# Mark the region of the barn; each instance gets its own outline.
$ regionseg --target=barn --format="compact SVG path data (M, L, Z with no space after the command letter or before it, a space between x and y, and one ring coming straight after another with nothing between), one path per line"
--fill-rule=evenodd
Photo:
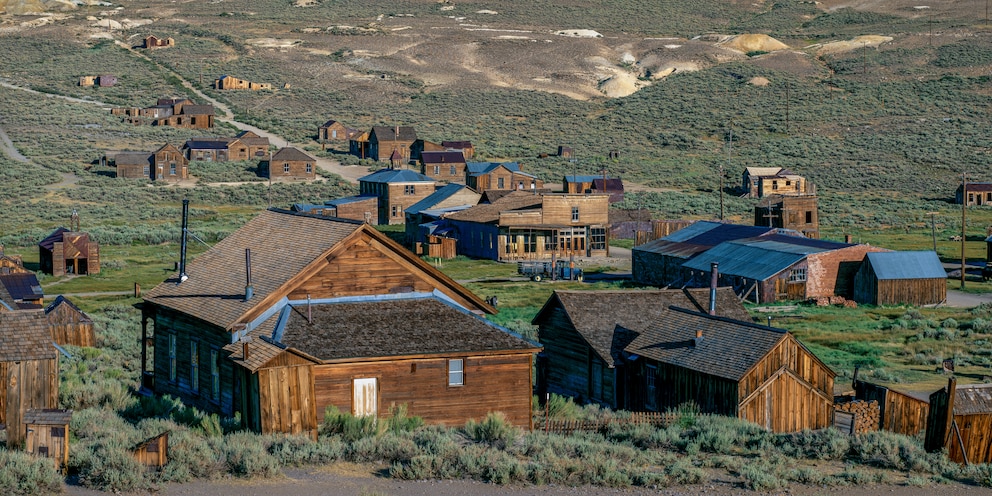
M879 305L894 305L907 304L917 306L942 303L946 300L947 276L936 253L932 251L868 252L855 277L854 284L854 300L860 303Z
M63 345L81 346L92 347L96 344L93 320L67 298L60 294L56 299L45 308L45 313L47 317L53 340L56 344Z
M31 409L49 409L57 407L59 387L59 371L57 350L53 345L45 313L41 309L10 312L0 312L0 377L4 382L4 387L0 387L0 423L7 426L7 446L15 446L24 441L23 425L27 411Z
M89 274L98 274L100 270L99 245L96 241L91 240L88 233L78 231L78 220L77 225L72 231L63 227L59 228L38 243L39 248L40 270L45 273L57 276L72 274L82 275Z
M694 402L702 412L737 417L757 424L772 432L781 433L824 428L833 424L833 385L836 374L803 345L789 331L670 306L666 313L641 332L623 351L632 355L627 379L628 389L632 390L631 407L650 411L671 409L688 402Z

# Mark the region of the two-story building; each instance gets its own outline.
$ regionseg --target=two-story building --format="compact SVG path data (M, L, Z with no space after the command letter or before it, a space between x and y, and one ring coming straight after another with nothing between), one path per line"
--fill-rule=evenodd
M462 151L425 151L421 153L421 173L437 182L452 183L465 183L466 171L466 162Z
M435 180L411 170L386 168L380 170L359 179L360 194L364 196L374 196L378 198L378 224L405 224L405 209L434 193L436 186Z
M374 126L369 132L367 144L368 152L366 157L381 162L389 161L394 153L398 153L403 163L409 162L411 155L411 147L417 139L416 130L410 126Z
M471 162L466 164L466 173L465 184L471 188L479 192L490 190L519 190L532 191L544 189L544 182L533 175L523 172L519 163L515 162Z

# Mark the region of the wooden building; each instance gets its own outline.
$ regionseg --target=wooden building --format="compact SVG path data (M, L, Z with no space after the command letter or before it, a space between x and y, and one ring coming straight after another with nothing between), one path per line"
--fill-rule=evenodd
M25 412L23 419L23 427L26 452L36 456L52 458L56 467L60 472L65 473L68 464L69 454L69 429L73 410L49 408L44 409L30 409Z
M690 287L708 287L711 263L719 263L719 284L733 287L740 297L758 303L766 303L789 300L805 300L822 297L839 296L851 298L854 292L854 279L865 253L887 251L868 245L854 245L780 234L770 234L760 237L726 241L685 262L682 266L683 274L681 279Z
M411 160L411 147L417 139L416 130L410 126L374 126L370 131L368 137L367 155L362 157L382 162L389 161L394 152L398 152L404 164Z
M604 175L568 175L563 176L562 187L562 191L568 193L592 193L595 187L594 185L595 181L604 179ZM610 180L617 179L606 176L607 184L610 184Z
M163 38L159 38L153 35L150 35L144 38L142 48L148 49L174 47L175 45L175 40L170 37Z
M884 252L868 253L859 268L854 280L853 299L860 303L879 305L898 305L905 304L917 306L943 303L947 296L947 275L936 253L932 251L910 251L906 252Z
M981 205L992 204L992 182L968 182L967 187L968 205L980 206ZM955 204L963 204L963 188L959 185L955 193Z
M88 75L86 76L80 76L78 85L82 87L89 87L94 86L97 77Z
M421 173L435 181L441 183L464 183L466 175L466 164L464 156L461 151L426 151L421 153Z
M406 404L408 413L423 418L427 423L456 426L498 410L506 414L509 421L519 427L530 428L531 371L533 355L540 348L433 294L409 294L385 299L381 297L355 297L345 301L304 300L292 301L281 310L276 327L249 333L250 343L233 343L225 348L233 362L243 368L243 388L252 397L241 414L249 428L265 433L288 432L316 435L316 429L329 405L358 416L387 416L391 408Z
M165 466L168 462L169 436L171 431L165 431L158 435L154 436L139 443L135 447L131 449L132 456L144 467L158 470Z
M114 166L115 170L115 177L129 179L150 179L152 175L152 162L154 158L153 153L143 152L121 151L123 152L107 152L101 160L103 164Z
M958 386L952 377L947 387L932 393L929 398L930 408L924 446L929 451L938 451L946 448L948 458L956 462L967 464L985 464L992 463L992 384L981 384Z
M451 183L440 187L432 194L405 209L405 232L407 242L415 247L417 243L430 244L428 237L451 239L451 241L436 239L432 243L446 243L450 246L454 246L455 239L447 233L442 233L437 231L440 224L436 222L446 214L472 207L479 203L482 195L464 185ZM452 258L444 256L439 258Z
M96 343L93 320L84 312L63 295L59 295L52 303L45 307L45 311L53 341L59 345L67 345L87 347L94 347Z
M348 141L349 143L349 153L361 159L369 158L369 132L359 132L350 137Z
M173 145L167 143L153 152L135 152L127 151L106 153L101 159L101 165L114 167L116 177L130 179L169 180L178 181L188 179L188 160L183 152Z
M475 149L473 144L469 141L461 140L463 141L442 141L441 145L445 150L458 151L462 152L463 156L466 161L470 160L474 157Z
M361 133L361 131L347 127L339 121L334 120L330 120L318 127L317 134L317 138L318 142L347 142L353 137Z
M815 195L815 188L802 177L787 169L776 167L746 167L742 175L741 192L746 196L752 198L762 198L769 195L792 196Z
M433 179L411 170L386 168L380 170L359 179L359 188L361 196L374 196L378 198L378 224L390 225L405 224L405 209L426 198L435 192L436 184Z
M593 180L589 192L596 194L608 194L610 203L622 202L624 199L624 195L625 191L622 179L618 178L599 178Z
M709 302L709 288L687 290L675 289L655 290L555 291L530 323L538 327L538 337L544 348L538 359L538 394L553 393L574 398L580 403L596 403L615 409L630 409L636 406L628 402L625 367L627 363L623 349L642 331L664 315L669 305L708 312ZM749 319L747 312L730 288L718 288L716 298L716 314L739 319Z
M465 184L476 191L481 192L489 190L516 190L531 191L544 190L544 182L533 175L523 172L518 162L473 162L466 165L466 173Z
M818 198L814 195L790 196L773 195L767 197L754 207L754 225L795 230L810 238L819 238L818 208Z
M0 423L7 426L7 447L18 446L25 440L23 425L29 409L49 409L58 407L59 375L58 354L52 342L47 320L41 309L10 312L0 312L0 376L4 381L4 387L0 387Z
M0 274L23 273L30 272L24 267L22 257L19 255L11 255L4 253L3 246L4 245L0 244Z
M702 412L736 417L755 423L772 432L782 433L821 429L833 425L833 385L836 374L787 331L732 319L671 307L668 311L636 336L624 351L634 356L627 368L632 410L663 411L693 401Z
M150 179L155 180L172 180L176 181L188 179L189 175L188 168L189 161L184 155L176 146L167 143L154 152L152 159L154 167Z
M459 255L503 261L595 256L609 256L608 195L573 195L515 191L491 203L479 205L446 215L443 220L444 228L457 232Z
M270 141L268 137L261 136L254 132L245 130L238 133L231 141L237 140L238 145L229 147L231 160L249 160L260 159L264 157L269 153L270 145Z
M653 241L632 248L632 270L633 280L638 283L663 287L668 286L680 287L684 285L682 264L725 241L763 236L776 232L776 229L722 223L709 221L699 221Z
M9 295L18 309L39 309L43 307L44 303L44 293L36 275L32 272L19 272L21 273L0 274L0 286L3 286L5 294Z
M154 106L142 108L111 108L111 114L121 116L122 120L131 124L140 125L166 126L183 128L202 129L212 128L214 124L214 110L212 105L197 105L192 100L184 98L160 98Z
M183 152L189 160L222 162L229 161L240 161L264 159L268 155L269 147L269 139L250 131L243 131L233 138L219 137L206 137L189 139L184 145Z
M378 198L374 196L351 196L327 201L322 204L295 204L291 206L291 211L361 221L375 225L378 224Z
M420 161L424 152L440 152L449 151L444 146L439 143L417 138L410 147L410 153L409 160L416 163ZM399 154L400 163L402 164L403 156ZM398 152L394 152L394 154L398 154Z
M866 382L858 379L858 373L857 368L852 383L855 394L854 399L868 402L875 401L879 404L879 429L912 437L926 431L929 412L929 404L926 398L921 398L883 386Z
M41 272L57 276L62 276L68 274L84 275L89 274L98 274L100 270L99 243L91 240L88 233L78 231L78 220L74 231L61 227L39 242L39 256Z
M214 88L218 90L250 90L254 91L261 90L271 90L273 86L269 83L259 83L241 79L226 75L223 75L214 81Z
M275 181L310 180L316 178L316 159L308 154L294 147L286 147L279 150L266 160L260 161L260 168L269 179Z
M97 77L97 84L101 87L111 87L115 86L118 82L118 77L114 75L105 74Z
M331 404L359 414L368 412L363 405L374 405L379 415L385 415L391 403L407 403L410 413L432 418L441 410L449 409L452 417L440 421L457 425L474 404L501 410L515 409L507 414L518 420L523 410L529 412L531 388L524 376L530 377L532 344L525 348L497 345L488 348L462 347L455 349L400 349L398 344L415 342L425 347L459 343L461 339L419 339L434 331L435 320L448 318L416 303L404 319L394 320L385 304L396 299L440 299L439 305L456 305L458 322L467 322L464 312L495 313L483 300L366 223L268 209L188 264L184 281L173 277L144 295L142 334L148 336L148 324L154 324L154 348L143 339L142 368L156 394L170 394L191 406L229 416L240 411L247 426L265 432L313 432L325 407ZM439 389L420 389L422 376L430 381L454 370L449 353L459 352L467 386L471 373L480 379L488 373L484 388L458 388L442 380ZM417 328L417 338L404 336L387 332L394 324ZM377 403L351 402L351 394L376 394ZM471 321L474 329L495 329L483 321ZM154 368L149 372L146 359L150 350L154 352ZM370 332L368 339L349 339L357 331ZM340 347L317 344L345 340ZM401 374L410 386L395 384ZM315 341L309 345L306 336L312 332ZM405 393L393 392L395 387L405 387ZM486 414L477 408L471 415ZM450 401L448 408L437 402Z

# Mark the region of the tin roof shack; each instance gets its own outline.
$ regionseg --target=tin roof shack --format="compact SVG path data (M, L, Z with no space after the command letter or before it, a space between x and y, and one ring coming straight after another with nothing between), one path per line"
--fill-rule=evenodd
M8 447L19 446L24 440L23 422L28 409L45 409L58 407L59 375L58 354L52 342L47 320L41 309L12 312L0 312L0 377L4 378L4 387L0 387L0 424L6 425Z
M777 231L771 228L730 224L707 221L699 221L653 241L632 248L632 268L633 280L638 283L659 286L680 286L684 285L682 265L688 260L725 241L763 236Z
M630 290L590 291L555 291L531 322L539 328L539 340L545 348L538 358L538 395L548 392L576 398L579 403L596 403L616 409L630 409L634 406L626 388L625 355L622 351L639 333L663 316L667 308L673 305L707 312L709 304L709 288L680 290L674 289L643 291ZM750 319L743 306L730 288L718 288L716 295L716 312L720 315L741 319Z
M932 251L904 251L902 252L888 252L868 253L855 276L853 297L859 303L878 305L896 305L905 304L917 306L943 303L946 299L947 275L936 253Z
M280 310L275 327L264 326L249 334L252 339L248 344L234 343L225 347L235 364L240 365L252 406L242 414L249 428L265 433L278 432L306 433L314 437L326 409L331 406L358 416L388 416L393 408L406 404L409 414L421 417L428 423L455 426L500 410L516 426L531 428L532 360L539 347L475 315L437 293L412 293L387 296L376 296L331 300L292 300Z
M35 274L31 272L23 272L25 273L0 274L0 284L4 288L6 295L9 295L18 309L40 309L44 304L44 292Z
M814 195L790 196L773 195L768 197L754 207L754 225L788 229L802 233L805 237L819 239L818 208L818 198Z
M489 204L482 204L447 215L443 226L458 233L458 251L463 255L500 261L560 258L574 256L609 256L608 196L541 193L515 191Z
M431 178L436 181L446 183L464 183L466 175L466 163L464 155L461 151L425 151L421 153L421 173Z
M59 295L56 299L45 308L45 312L54 342L59 345L66 345L91 347L96 345L93 320L63 295Z
M398 153L403 164L411 160L411 147L418 138L415 129L410 126L374 126L369 133L367 143L368 153L360 158L370 158L379 162L389 161L394 152Z
M515 162L474 162L466 164L466 173L465 184L476 191L481 192L493 190L522 190L529 191L544 190L544 182L533 175L523 172L519 163Z
M866 253L885 250L867 245L854 245L780 234L770 234L765 236L723 242L683 264L683 278L690 287L708 286L710 263L719 263L719 279L721 284L733 287L742 298L761 303L789 300L804 300L821 297L840 296L849 298L853 295L855 275Z
M589 193L599 193L608 194L610 199L610 203L622 202L624 199L624 186L622 180L618 178L599 178L593 180Z
M952 376L947 386L929 395L930 410L927 420L927 426L924 444L926 450L932 452L946 449L948 457L955 462L967 464L984 464L992 462L992 384L981 384L961 386L956 386L956 381Z
M749 198L762 198L769 195L783 195L788 196L809 195L815 195L815 189L813 185L807 182L805 178L796 174L790 170L778 167L746 167L742 175L742 182L741 191Z
M75 274L82 275L100 273L99 243L89 239L89 234L85 232L73 231L60 227L47 237L39 242L40 268L42 272L57 276L62 276L66 274Z
M426 229L421 226L439 220L444 214L465 209L478 204L481 198L480 194L462 184L448 184L439 188L433 193L422 200L408 207L405 211L405 232L407 241L414 246L418 243L427 243L427 235L435 233L437 225Z
M634 409L663 410L677 407L687 402L695 402L703 412L737 417L755 423L772 432L781 433L820 429L832 425L834 372L804 346L788 331L674 307L670 307L666 313L641 332L623 351L633 355L628 378L629 389L638 388L639 402Z
M316 159L308 154L294 147L286 147L280 149L269 158L261 160L259 166L265 176L274 181L311 180L316 177Z
M242 365L225 357L221 350L255 330L273 330L284 307L291 302L321 301L355 297L439 291L445 298L473 312L495 313L484 301L371 226L355 221L295 213L269 208L189 263L185 271L189 278L178 284L179 277L171 278L145 294L142 312L142 337L148 337L148 323L154 324L153 371L149 373L146 360L141 361L143 374L154 377L152 386L156 394L168 394L202 410L230 416L237 412L255 411L248 394L249 376ZM277 363L298 364L314 362L310 358L291 351L278 357ZM300 421L285 419L293 424L292 432L312 429ZM301 399L301 393L286 386L280 392ZM143 339L142 357L148 357L147 342ZM264 341L260 338L251 342L257 346Z
M364 196L374 196L378 198L378 220L380 224L403 224L405 220L405 210L409 207L426 198L435 192L436 184L433 179L411 170L389 168L380 170L359 179L360 194Z
M593 187L593 182L598 179L602 180L604 175L564 175L562 182L562 191L568 193L587 193L592 191Z
M979 205L992 204L992 182L967 182L968 205ZM955 193L955 204L963 204L963 187L959 185Z
M52 458L56 467L60 472L65 473L67 467L69 455L69 428L73 411L60 409L30 409L25 412L23 423L25 446L26 452L33 455Z

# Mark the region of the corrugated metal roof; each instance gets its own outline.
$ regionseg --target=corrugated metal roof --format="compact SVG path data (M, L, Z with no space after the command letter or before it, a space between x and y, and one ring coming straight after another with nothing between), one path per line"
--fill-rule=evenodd
M408 169L382 169L359 179L360 182L385 183L420 182L427 182L434 183L434 180L424 175Z
M803 250L798 246L775 242L767 243L763 246L755 246L733 242L726 242L709 249L683 264L683 267L695 270L710 271L710 262L718 262L720 274L743 277L754 280L764 280L774 275L804 259L809 252ZM814 248L812 252L825 251Z
M418 202L405 209L405 211L412 214L416 214L429 209L441 202L457 193L466 187L465 185L450 183L436 190L435 192Z
M879 280L926 279L946 278L947 274L942 265L935 251L897 251L895 252L875 252L867 254L867 258L875 275Z
M604 177L601 175L566 175L564 177L565 181L573 183L579 183L577 182L586 183L590 183L597 179L601 179ZM610 178L608 175L607 177L609 180Z
M424 164L445 163L464 163L465 161L464 154L459 151L424 151L421 155L421 159Z
M519 163L517 162L469 162L465 164L467 170L470 175L475 175L488 173L495 169L501 165L513 172L520 172Z
M378 198L374 196L364 195L358 195L356 196L352 196L346 197L325 201L324 206L336 206L341 205L374 199Z
M698 221L665 237L633 248L634 250L683 258L689 258L696 254L726 241L762 236L767 234L782 231L767 227L738 225L707 221Z
M992 413L992 384L982 384L978 385L958 386L956 390L954 406L953 410L955 415L962 415L985 414Z

